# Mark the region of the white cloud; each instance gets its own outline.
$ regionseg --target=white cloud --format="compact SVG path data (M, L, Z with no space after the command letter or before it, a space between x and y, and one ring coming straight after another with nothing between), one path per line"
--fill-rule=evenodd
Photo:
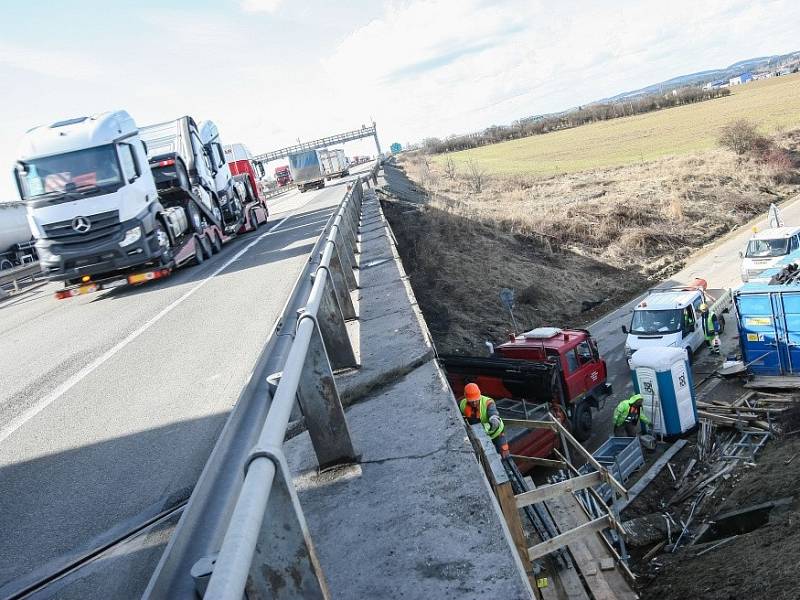
M72 51L59 48L48 49L45 43L27 46L0 41L0 65L5 65L14 69L35 73L49 77L63 79L87 81L95 78L102 73L102 67L96 57L86 56Z
M242 10L249 13L255 13L264 12L271 13L276 11L282 3L282 0L242 0L240 4Z

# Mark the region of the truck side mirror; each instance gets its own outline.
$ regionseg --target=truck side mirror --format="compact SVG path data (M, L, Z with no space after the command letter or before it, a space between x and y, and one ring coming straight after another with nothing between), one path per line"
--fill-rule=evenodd
M628 334L628 330L626 326L624 325L621 326L622 333L627 335Z

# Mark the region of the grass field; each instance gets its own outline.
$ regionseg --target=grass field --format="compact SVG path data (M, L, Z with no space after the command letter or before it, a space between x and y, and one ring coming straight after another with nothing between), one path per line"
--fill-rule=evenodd
M800 127L800 74L753 82L732 88L732 94L727 97L635 116L611 120L460 152L435 156L434 161L442 164L448 155L462 169L470 159L491 174L512 174L549 175L633 164L672 155L681 155L715 147L721 127L741 117L758 124L763 133L770 134L780 129Z

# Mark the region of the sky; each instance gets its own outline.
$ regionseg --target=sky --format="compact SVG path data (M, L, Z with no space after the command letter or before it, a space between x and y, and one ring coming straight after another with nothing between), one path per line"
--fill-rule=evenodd
M480 129L530 115L557 111L683 74L725 66L743 59L800 50L800 3L795 0L616 0L612 2L573 0L512 0L493 2L485 0L195 0L115 2L73 0L69 2L0 0L0 200L17 199L11 174L20 137L33 126L107 110L126 109L141 126L185 115L216 121L224 143L242 142L255 154L376 122L383 147ZM347 145L348 154L376 154L371 140Z

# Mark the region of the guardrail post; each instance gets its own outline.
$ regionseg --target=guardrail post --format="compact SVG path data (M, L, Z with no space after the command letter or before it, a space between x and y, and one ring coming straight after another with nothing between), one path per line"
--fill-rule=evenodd
M347 330L344 317L337 298L333 283L330 277L326 277L324 290L316 317L320 329L331 366L334 370L358 366Z
M339 256L339 252L338 247L335 247L331 257L328 270L341 312L345 320L355 319L357 317L350 293L350 289L343 270L343 266Z
M262 523L245 590L245 597L249 599L264 598L287 600L299 598L319 600L327 600L331 597L292 481L291 473L282 454L278 460L272 457L276 470L269 497L269 509Z
M310 315L300 315L297 327L313 327L307 354L300 377L297 396L300 404L320 468L324 468L338 464L355 462L358 458L353 445L336 384L320 330Z

